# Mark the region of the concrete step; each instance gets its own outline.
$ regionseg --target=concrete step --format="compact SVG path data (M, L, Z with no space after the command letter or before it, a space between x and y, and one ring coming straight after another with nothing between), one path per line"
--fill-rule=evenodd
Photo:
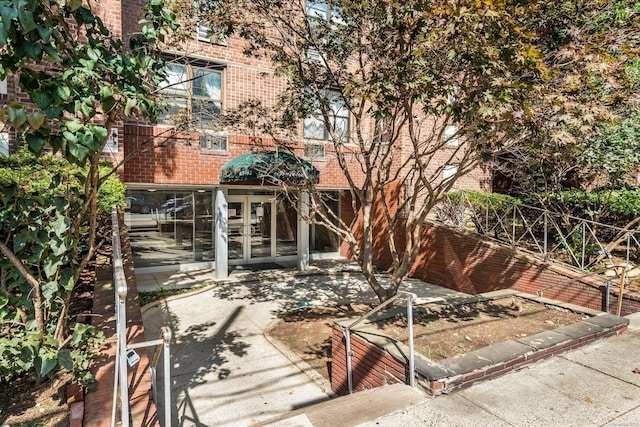
M350 395L341 397L296 410L267 421L254 425L254 427L334 427L338 425L342 427L355 426L420 403L429 398L424 394L416 389L404 384L395 384L359 392Z

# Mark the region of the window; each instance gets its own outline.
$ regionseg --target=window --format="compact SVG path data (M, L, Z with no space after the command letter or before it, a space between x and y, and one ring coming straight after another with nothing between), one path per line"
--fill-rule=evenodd
M227 151L227 136L222 134L215 134L205 133L200 136L200 147L202 150L219 151Z
M6 132L0 132L0 155L3 156L9 156L9 134Z
M8 93L7 79L6 78L2 80L0 80L0 95L7 95Z
M337 138L344 139L348 137L349 127L349 112L341 96L340 92L333 90L328 90L321 94L325 96L326 108L326 117L331 128L327 128L321 106L316 102L316 107L314 112L304 120L304 138L315 140L331 140L331 129Z
M226 37L222 34L218 33L214 31L210 31L210 27L206 24L198 23L197 26L197 40L200 41L216 44L223 46L226 46Z
M457 134L458 130L457 126L453 125L447 125L445 128L444 132L444 136L445 140L447 146L458 146L458 141Z
M167 108L158 120L161 124L172 124L176 122L186 121L193 127L201 129L212 128L215 124L222 108L222 92L221 87L222 83L221 72L208 69L192 67L191 65L173 63L168 66L167 80L160 87L161 92L167 99Z
M200 22L196 22L196 40L226 46L226 38L222 31L217 31L217 27L212 29L206 23ZM191 0L191 4L194 10L195 19L199 21L206 20L207 11L220 7L219 1L211 0L206 1L202 0Z
M453 164L449 164L444 166L442 173L443 182L445 182L449 180L453 177L458 173L458 165Z
M304 155L307 159L314 160L320 160L325 158L325 147L323 143L307 143L304 148Z
M330 7L326 1L306 0L306 12L307 16L312 20L330 22L333 24L339 24L343 22L340 16L340 9L337 7Z

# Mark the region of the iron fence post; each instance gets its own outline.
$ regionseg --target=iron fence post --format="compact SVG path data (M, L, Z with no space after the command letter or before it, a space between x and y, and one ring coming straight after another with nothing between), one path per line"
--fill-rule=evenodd
M172 330L168 327L163 327L161 330L163 342L164 358L164 397L165 427L169 427L172 425L171 420L171 389L170 370L171 366L170 359L170 343L172 335Z
M413 295L408 295L407 300L407 308L408 330L408 336L409 358L409 384L411 387L415 387L415 366L414 347L413 324L413 315L412 304L414 297Z

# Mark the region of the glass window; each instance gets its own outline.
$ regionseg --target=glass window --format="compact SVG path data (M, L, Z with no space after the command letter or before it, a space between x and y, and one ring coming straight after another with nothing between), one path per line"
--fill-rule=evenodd
M7 156L9 156L10 152L9 147L9 134L6 132L0 132L0 155Z
M318 103L313 113L304 120L304 138L319 140L331 140L331 129L337 139L347 139L349 130L349 112L340 93L334 90L328 90L323 93L326 103L323 109ZM330 128L327 128L326 123L330 124ZM327 121L325 123L325 112Z
M444 166L442 173L443 182L445 182L451 179L458 173L458 166L453 164L449 164Z
M338 235L325 226L320 224L312 224L310 232L310 250L315 253L328 252L339 252L340 240ZM320 199L317 204L318 209L324 211L325 215L332 223L337 225L338 221L337 219L340 215L340 192L324 192L319 195Z
M332 25L344 23L340 15L340 8L335 6L331 7L329 5L326 1L319 0L306 0L306 13L311 21L321 21L330 22Z
M306 2L306 12L308 17L315 18L328 19L329 17L328 10L328 6L325 1L314 1L310 0Z
M196 68L189 65L175 64L169 64L167 79L160 87L162 94L166 96L167 107L158 120L161 124L175 124L180 114L185 114L191 126L199 129L212 128L222 109L222 81L221 72L202 68Z
M453 125L447 125L445 128L444 132L444 136L446 143L446 145L451 146L458 146L458 141L457 134L458 130L457 126Z

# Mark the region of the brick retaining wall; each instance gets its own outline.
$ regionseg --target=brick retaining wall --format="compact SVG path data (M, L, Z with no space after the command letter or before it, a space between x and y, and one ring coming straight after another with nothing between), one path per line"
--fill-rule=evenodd
M627 328L628 320L607 314L602 314L577 323L514 341L507 341L435 363L420 354L415 354L416 384L431 395L450 394L469 387L475 383L496 378L525 366L580 347L599 339L624 333ZM401 343L382 335L379 331L363 327L353 331L350 336L352 354L353 390L355 392L397 382L408 383L408 359L409 349ZM335 393L341 395L348 394L345 339L342 324L348 321L344 319L333 324L332 343L331 385Z
M354 354L352 361L353 383L353 391L359 391L379 387L383 385L399 382L406 383L407 371L405 363L398 360L387 352L363 339L355 334L351 334L351 348ZM332 348L331 381L332 391L340 395L348 395L348 385L346 361L345 339L341 327L334 324L332 336Z
M607 311L604 279L558 263L545 261L537 257L507 246L498 244L475 233L466 232L429 221L425 225L421 238L421 250L411 267L408 276L434 284L474 295L497 290L508 289L534 294L596 310ZM386 270L392 265L386 231L386 221L382 213L374 209L374 236L373 249L375 265L381 270ZM620 315L625 315L640 311L640 289L626 288ZM610 290L610 303L608 311L615 313L619 289L617 283L612 283ZM396 225L396 247L401 248L405 247L406 234L401 223ZM360 218L353 227L356 238L361 237L362 223ZM352 253L344 243L341 249L343 256L351 257ZM390 200L398 197L396 188L390 188L389 195Z
M97 273L93 306L93 325L105 333L106 341L99 350L99 355L92 370L96 378L96 388L84 395L84 419L81 425L96 427L111 425L112 404L115 368L115 356L116 348L113 273L111 266L111 256L97 255ZM128 371L131 417L134 427L144 427L159 426L155 404L152 399L151 382L147 352L143 350L138 352L141 361ZM144 342L144 332L129 240L125 228L121 226L123 261L128 287L126 307L127 323L127 343ZM117 419L120 420L120 410L118 406Z

